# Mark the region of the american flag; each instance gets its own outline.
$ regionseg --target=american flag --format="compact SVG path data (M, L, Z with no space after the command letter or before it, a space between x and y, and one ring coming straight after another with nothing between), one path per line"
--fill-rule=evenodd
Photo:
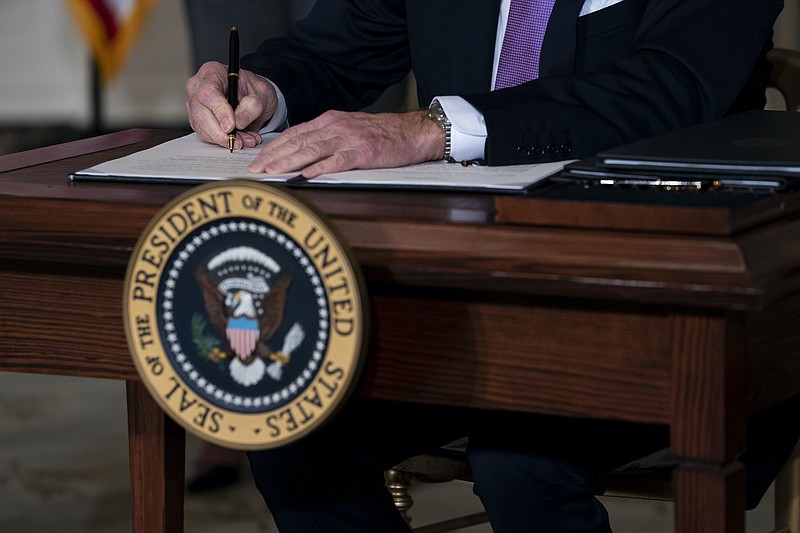
M120 71L138 35L147 14L158 0L67 0L68 6L90 47L98 66L103 81L108 82Z

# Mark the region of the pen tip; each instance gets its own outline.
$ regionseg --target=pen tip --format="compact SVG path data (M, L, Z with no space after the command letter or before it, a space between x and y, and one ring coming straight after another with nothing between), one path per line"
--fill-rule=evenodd
M235 25L231 27L231 31L233 32L238 31L237 25L236 27Z

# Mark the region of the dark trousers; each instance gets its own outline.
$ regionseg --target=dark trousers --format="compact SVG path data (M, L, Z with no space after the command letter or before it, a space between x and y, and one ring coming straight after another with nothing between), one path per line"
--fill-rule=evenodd
M300 442L277 449L248 453L254 478L282 533L380 533L409 532L384 485L383 472L405 458L434 449L469 434L468 454L475 480L474 489L487 511L495 533L572 532L609 533L608 513L592 493L599 476L668 444L667 427L530 415L487 413L436 407L399 405L355 400L331 423ZM800 396L754 417L748 423L748 451L742 459L748 469L748 506L756 505L800 437Z

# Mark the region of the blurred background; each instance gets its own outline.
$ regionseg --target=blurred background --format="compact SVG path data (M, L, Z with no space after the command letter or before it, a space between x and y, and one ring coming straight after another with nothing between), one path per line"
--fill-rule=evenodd
M228 29L235 23L239 28L243 54L253 50L266 37L282 34L294 20L304 17L315 0L69 0L3 0L0 7L0 96L0 154L111 131L139 127L189 129L184 107L186 81L205 60L214 59L227 62ZM406 87L400 84L382 102L384 108L402 105ZM101 49L99 57L92 52Z
M218 43L222 50L227 44L227 22L217 15L204 30L208 35L193 44L189 8L208 9L211 4L237 6L260 4L275 32L288 18L303 16L313 0L173 0L105 0L123 11L150 6L135 15L141 22L125 36L128 42L116 73L104 82L93 85L93 57L86 34L78 23L81 4L91 4L85 0L3 0L0 7L0 96L0 153L7 152L93 134L100 130L111 131L133 127L188 128L184 107L184 82L196 69L197 55L213 53L209 43ZM800 0L788 0L776 27L776 46L800 50ZM261 39L242 27L242 39ZM239 22L239 26L258 19L255 15ZM100 87L99 99L93 87Z

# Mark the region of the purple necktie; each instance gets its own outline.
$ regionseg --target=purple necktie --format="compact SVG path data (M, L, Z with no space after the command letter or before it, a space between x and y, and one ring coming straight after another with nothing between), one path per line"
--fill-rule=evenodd
M537 78L539 73L539 55L548 22L555 0L511 0L506 30L503 40L496 78L495 89L499 89L517 85Z

